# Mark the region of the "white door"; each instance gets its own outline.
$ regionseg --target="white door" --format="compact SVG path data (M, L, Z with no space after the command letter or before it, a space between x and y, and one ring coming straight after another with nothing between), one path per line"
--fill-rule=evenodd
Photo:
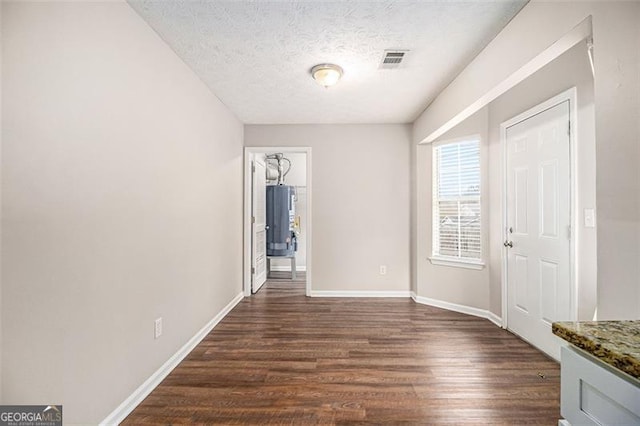
M506 171L507 175L506 206L507 214L505 242L507 261L507 328L553 357L559 359L561 341L551 331L551 322L571 319L570 218L570 102L566 100L506 128Z
M266 173L264 161L257 158L253 160L252 171L252 272L252 292L256 293L265 282L267 277L266 262Z

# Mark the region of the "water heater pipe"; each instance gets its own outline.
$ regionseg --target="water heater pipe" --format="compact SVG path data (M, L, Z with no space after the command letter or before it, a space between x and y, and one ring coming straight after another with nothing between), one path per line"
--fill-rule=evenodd
M288 174L291 169L291 161L287 158L281 153L276 153L274 154L270 154L265 156L266 159L271 160L276 160L278 167L278 174L277 185L284 185L284 177ZM285 161L288 163L288 167L286 171L284 169L283 161Z

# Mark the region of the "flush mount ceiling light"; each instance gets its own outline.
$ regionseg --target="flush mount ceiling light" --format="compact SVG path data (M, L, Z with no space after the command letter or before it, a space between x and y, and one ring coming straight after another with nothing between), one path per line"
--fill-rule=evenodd
M330 86L335 85L343 75L343 70L340 66L333 64L321 64L314 66L311 70L311 74L314 79L318 83L326 88Z

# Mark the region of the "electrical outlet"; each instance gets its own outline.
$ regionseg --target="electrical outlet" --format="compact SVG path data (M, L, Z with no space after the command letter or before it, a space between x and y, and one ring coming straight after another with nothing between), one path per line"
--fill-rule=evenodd
M380 275L386 275L387 271L387 269L386 265L380 265L379 270Z
M154 321L154 338L157 339L162 335L162 317L159 318Z

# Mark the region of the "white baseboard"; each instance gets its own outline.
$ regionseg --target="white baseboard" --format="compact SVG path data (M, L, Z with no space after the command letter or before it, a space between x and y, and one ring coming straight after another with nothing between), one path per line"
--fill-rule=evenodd
M415 292L411 292L412 299L417 303L440 308L473 316L489 320L500 328L502 324L502 319L490 311L473 307L453 303L430 298L419 296L417 296Z
M413 299L418 303L436 307L452 311L466 314L486 319L488 311L481 309L439 300L420 296L414 295Z
M273 265L273 262L270 268L270 271L279 272L291 272L291 268L290 265ZM304 265L299 265L301 266L296 265L296 271L299 272L306 272L306 266Z
M384 297L395 298L410 297L410 291L317 291L311 290L311 297L355 297L353 298L362 297Z
M502 318L490 311L487 311L487 319L492 322L497 326L502 328Z
M243 298L244 294L241 292L183 346L173 355L123 402L110 414L99 425L116 425L122 422L160 383L200 342Z

